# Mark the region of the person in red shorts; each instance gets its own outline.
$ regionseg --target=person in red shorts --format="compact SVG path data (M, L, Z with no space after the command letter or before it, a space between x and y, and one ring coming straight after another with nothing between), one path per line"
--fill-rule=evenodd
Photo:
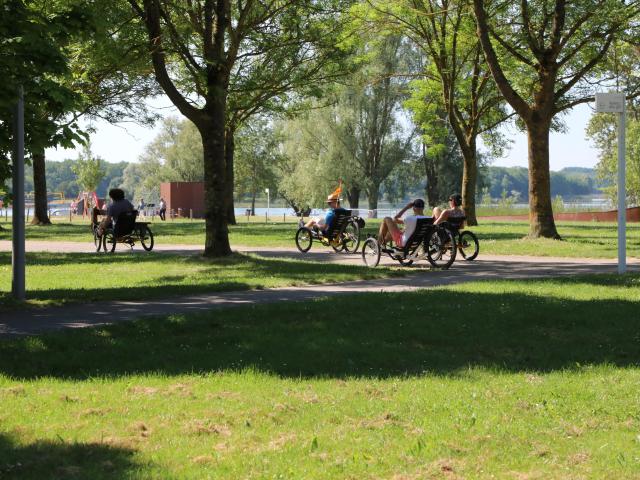
M398 212L393 218L386 216L380 226L378 237L378 242L382 244L386 244L392 240L397 247L403 247L405 243L413 233L419 218L429 218L424 216L424 210L425 204L423 199L417 199L409 203ZM409 208L413 208L413 214L403 219L402 216ZM402 231L397 224L404 224L405 228Z

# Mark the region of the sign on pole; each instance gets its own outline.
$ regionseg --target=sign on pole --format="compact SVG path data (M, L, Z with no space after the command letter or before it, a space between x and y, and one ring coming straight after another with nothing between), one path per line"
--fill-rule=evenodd
M626 270L626 181L625 168L626 147L625 136L626 132L625 105L625 92L617 92L615 93L596 93L596 111L600 113L618 113L618 187L617 191L618 201L618 273L623 274Z

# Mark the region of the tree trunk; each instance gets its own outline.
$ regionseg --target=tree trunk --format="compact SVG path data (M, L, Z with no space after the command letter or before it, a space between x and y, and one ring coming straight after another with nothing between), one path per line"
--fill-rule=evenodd
M476 214L476 205L475 201L477 181L477 155L475 140L467 141L468 145L462 149L463 157L463 166L462 191L463 207L466 218L466 223L471 226L478 225Z
M350 187L352 188L347 189L347 197L349 204L350 208L355 209L359 208L359 201L361 192L361 188L354 186Z
M429 158L426 152L426 147L423 143L422 148L422 155L425 174L427 180L425 190L428 205L431 207L435 207L440 203L439 192L437 162L435 159Z
M235 131L231 128L227 128L225 132L225 154L226 168L227 206L228 210L227 213L228 223L232 225L236 225L233 194L234 192L234 165L235 143L235 137L234 139Z
M369 210L377 210L378 206L379 194L379 184L377 184L372 187L367 189L368 204ZM373 217L377 219L377 214Z
M536 238L543 237L547 238L560 239L554 222L551 198L549 160L549 132L552 118L541 119L539 115L535 115L527 122L528 140L529 192L530 226L529 237Z
M257 192L255 190L252 192L251 209L251 216L255 216L255 205Z
M212 109L207 119L198 125L203 144L205 181L205 220L206 232L204 256L217 257L231 255L231 250L228 235L228 225L227 216L228 212L225 157L224 153L225 133L224 111L224 98Z
M32 154L34 191L34 214L31 223L33 225L50 225L51 223L48 214L48 205L46 179L45 162L45 152L42 150Z

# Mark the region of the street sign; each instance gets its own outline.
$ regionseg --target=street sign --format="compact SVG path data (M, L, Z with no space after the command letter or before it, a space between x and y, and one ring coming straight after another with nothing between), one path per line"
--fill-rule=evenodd
M625 93L596 93L596 112L601 113L623 113L625 110Z

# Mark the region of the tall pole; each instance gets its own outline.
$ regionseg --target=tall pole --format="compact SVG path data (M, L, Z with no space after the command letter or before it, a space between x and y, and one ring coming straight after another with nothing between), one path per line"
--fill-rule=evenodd
M270 192L269 188L265 188L265 192L267 195L267 205L266 220L268 221L269 216L270 202Z
M12 266L13 270L12 285L12 294L16 300L25 300L25 203L24 180L24 101L23 88L19 87L18 98L14 113L13 134L13 141L14 145L13 152L12 178L13 196L13 213L12 217L13 235Z
M626 127L625 114L626 106L623 106L622 112L619 112L618 127L618 274L625 273L626 269L626 181L625 177L626 161L625 163L626 152L625 139Z

